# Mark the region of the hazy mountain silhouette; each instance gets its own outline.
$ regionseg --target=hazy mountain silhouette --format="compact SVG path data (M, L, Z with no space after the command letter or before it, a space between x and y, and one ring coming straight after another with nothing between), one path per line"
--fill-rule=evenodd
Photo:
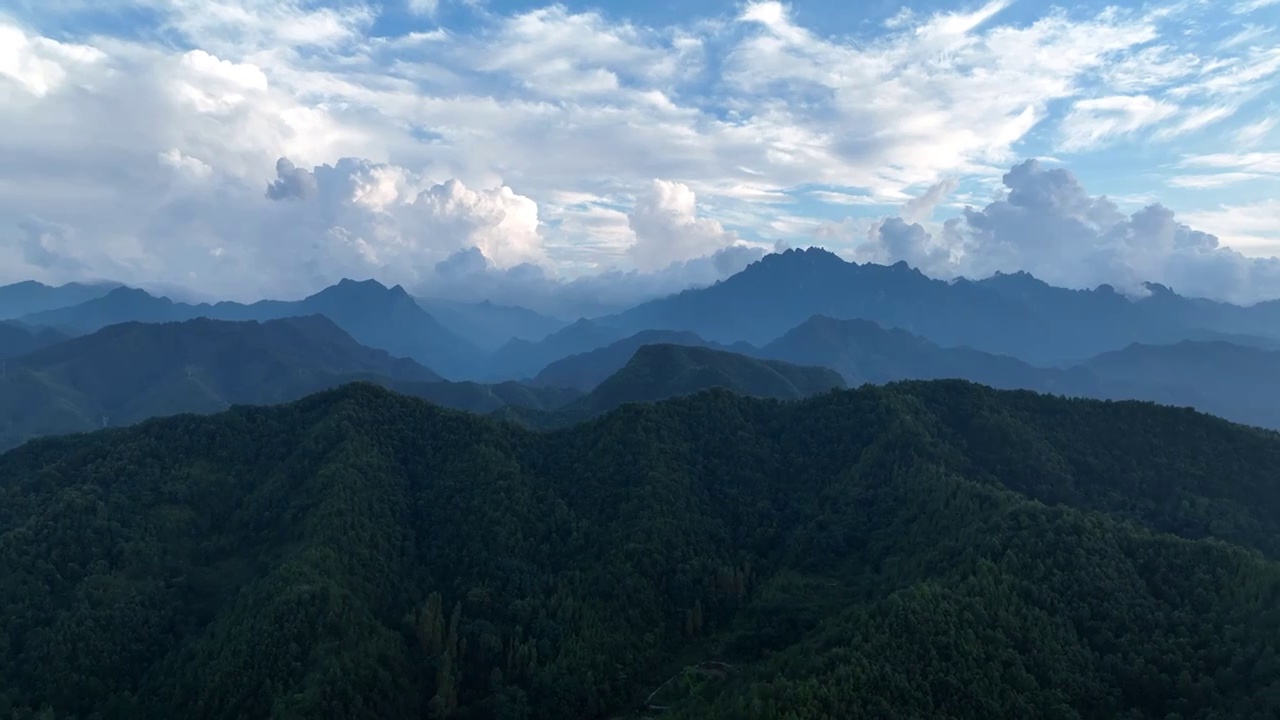
M535 342L514 339L502 345L488 358L485 371L488 378L507 380L512 379L521 380L530 378L552 362L569 356L602 347L625 337L618 329L588 319L581 319Z
M1081 367L1106 380L1153 388L1152 399L1159 399L1156 389L1172 402L1186 405L1239 422L1280 429L1280 353L1224 342L1184 341L1173 345L1159 346L1133 344L1125 349L1099 355L1084 363Z
M18 321L0 321L0 358L7 358L25 354L44 347L66 340L68 336L50 328L29 326Z
M846 386L839 374L828 368L803 366L779 361L757 359L734 353L703 347L664 343L645 345L638 348L622 368L602 381L584 396L551 413L529 413L517 408L506 409L506 416L536 427L564 426L600 415L627 403L654 402L719 387L744 396L794 400Z
M581 392L556 388L533 388L513 383L494 385L443 382L437 374L414 361L361 345L326 316L312 315L265 321L226 321L203 318L171 323L122 323L5 361L5 373L0 379L0 450L34 437L69 433L130 424L155 416L219 411L236 404L271 404L297 399L314 392L356 380L367 380L447 406L484 414L509 404L551 410L580 397Z
M399 285L389 288L373 280L359 281L346 279L299 301L265 300L250 304L227 302L198 305L179 303L132 288L118 288L101 297L73 306L25 316L23 321L88 334L106 326L126 322L176 322L202 317L227 320L265 320L316 314L325 315L363 345L384 350L398 357L410 357L447 376L456 376L472 368L482 355L478 348L445 328L425 311Z
M746 343L727 345L706 341L692 332L661 330L646 330L605 346L559 359L549 364L534 377L533 383L538 385L576 388L585 392L589 391L625 366L643 345L666 344L710 348L749 355L755 354L755 348Z
M17 318L27 315L79 304L104 295L119 285L115 283L70 283L56 287L33 281L24 281L0 287L0 320Z
M1248 308L1200 299L1182 297L1163 285L1144 283L1145 296L1130 298L1106 284L1091 290L1078 290L1055 287L1025 272L1008 274L998 273L973 284L994 290L1034 312L1044 325L1068 336L1088 339L1088 348L1119 349L1137 341L1160 344L1189 340L1224 340L1238 344L1273 349L1280 348L1280 313L1273 313L1265 304Z
M887 329L865 319L842 320L816 315L760 349L758 355L797 363L819 365L837 370L851 386L869 383L881 384L900 380L917 379L921 380L950 378L965 379L1002 389L1025 389L1062 394L1101 396L1103 392L1096 378L1086 371L1075 369L1067 370L1035 367L1016 358L988 353L965 347L945 348L902 329Z
M568 325L565 321L545 315L524 307L496 304L487 300L480 302L462 302L436 298L418 298L418 303L446 328L486 352L491 352L514 338L532 342L540 340Z
M986 352L1013 356L1035 364L1067 364L1135 342L1166 343L1189 339L1231 339L1244 343L1273 344L1274 338L1231 337L1229 330L1197 323L1210 323L1215 314L1188 315L1182 302L1171 302L1160 293L1138 304L1107 287L1090 291L1073 291L1049 286L1023 273L975 282L964 280L949 283L929 278L902 262L889 266L846 262L828 251L812 248L769 255L721 283L645 303L630 310L599 320L628 335L643 329L685 330L717 342L744 341L763 346L815 314L842 319L858 318L909 331L944 347L968 346ZM1235 308L1232 312L1248 315L1249 309Z
M865 320L837 320L817 315L758 351L758 356L836 369L851 386L867 383L882 384L902 380L963 379L1000 389L1024 389L1044 393L1115 400L1134 399L1195 408L1233 421L1280 429L1280 352L1222 342L1185 341L1165 346L1134 344L1123 350L1101 354L1081 364L1065 368L1038 368L1012 357L990 354L968 348L944 348L899 329L885 329Z

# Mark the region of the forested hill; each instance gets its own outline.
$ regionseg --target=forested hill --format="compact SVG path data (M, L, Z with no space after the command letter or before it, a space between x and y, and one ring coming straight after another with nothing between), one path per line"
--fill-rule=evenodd
M1265 718L1280 714L1280 491L1280 437L1188 411L1135 403L1073 401L945 381L860 388L785 404L712 391L655 404L627 406L596 420L552 433L533 433L356 383L278 407L240 407L215 416L178 416L84 436L36 440L0 457L0 717L110 720L272 718L607 718L658 705L669 718L1184 718Z

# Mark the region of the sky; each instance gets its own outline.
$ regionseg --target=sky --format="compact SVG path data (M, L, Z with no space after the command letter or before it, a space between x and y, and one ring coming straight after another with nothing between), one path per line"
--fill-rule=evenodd
M1182 0L1160 3L902 2L668 0L546 4L521 0L219 0L10 0L0 7L0 281L108 279L207 298L299 297L345 277L373 277L423 294L512 299L567 292L623 303L723 278L770 251L818 244L861 263L906 261L939 278L1025 270L1061 286L1092 287L1105 282L1140 293L1144 282L1159 282L1185 294L1247 303L1280 295L1280 0Z

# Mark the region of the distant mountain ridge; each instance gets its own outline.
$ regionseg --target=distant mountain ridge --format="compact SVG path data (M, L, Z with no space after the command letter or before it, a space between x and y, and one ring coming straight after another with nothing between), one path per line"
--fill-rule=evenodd
M237 321L261 321L296 316L319 314L326 316L362 344L384 350L396 356L412 358L439 373L453 377L465 374L482 355L478 348L445 328L425 311L399 285L388 288L373 280L359 281L346 279L299 301L265 300L250 304L227 302L196 305L176 302L132 288L118 288L102 296L77 305L25 316L22 321L81 333L89 333L120 322L179 322L200 317Z
M416 302L450 331L467 340L485 352L491 352L513 339L531 342L538 341L570 324L562 320L542 314L527 308L493 303L487 300L479 302L464 302L435 298L418 297Z
M27 315L79 304L103 295L120 285L116 283L70 283L59 286L51 286L35 281L24 281L0 287L0 320L14 319Z
M715 342L745 341L761 347L814 315L873 321L884 327L901 328L945 347L967 346L990 353L1010 355L1037 365L1071 364L1102 352L1119 349L1135 341L1161 345L1186 339L1225 340L1274 348L1280 338L1280 307L1265 303L1248 308L1183 298L1153 285L1151 297L1133 301L1107 286L1082 292L1052 287L1024 273L950 282L930 278L901 262L888 266L847 262L826 250L811 248L768 255L737 274L714 285L647 302L621 313L596 320L626 335L648 329L688 331Z
M538 387L511 382L488 385L471 382L449 382L414 361L362 346L324 315L315 315L266 321L227 321L204 318L168 323L129 322L115 325L7 361L0 383L0 452L35 437L81 432L131 424L156 416L216 412L235 405L277 404L354 381L367 381L448 407L479 414L497 413L526 425L557 427L592 418L625 403L655 401L717 387L750 396L796 399L845 385L833 370L755 359L723 351L658 344L640 347L622 369L585 396L574 388Z
M0 452L35 437L88 431L107 426L129 425L148 418L175 414L216 412L238 404L272 404L294 400L317 391L360 380L369 381L446 406L486 414L508 405L552 410L579 397L581 393L557 388L533 388L510 382L489 386L466 382L452 383L414 361L361 345L326 316L314 315L263 321L228 321L203 318L167 323L124 322L7 360L0 381Z
M797 400L847 386L837 372L826 368L797 365L781 361L765 360L707 347L656 342L636 348L625 364L595 386L586 395L553 411L539 411L516 407L503 408L495 416L527 426L546 429L572 425L601 415L623 405L635 403L651 403L713 389L725 390L741 396L788 400Z
M532 380L534 385L571 387L587 393L624 366L642 346L660 344L703 347L748 355L755 354L755 348L744 342L727 345L707 341L691 332L656 330L646 330L602 347L564 357L545 366Z
M487 360L486 371L489 378L525 380L532 377L553 362L572 355L600 348L622 339L625 335L616 329L600 322L582 318L564 327L536 342L514 339L499 347Z
M664 343L641 346L624 367L604 380L593 391L570 407L584 407L596 414L630 402L654 402L714 388L722 388L743 396L794 400L847 386L838 373L826 367L806 366L773 360L762 360L711 348Z
M1066 367L1037 367L1011 356L993 354L965 347L946 348L898 328L885 329L872 321L814 316L759 349L743 343L725 347L685 331L646 331L592 351L571 356L551 364L533 380L535 384L569 386L588 392L624 367L645 340L686 346L730 350L755 358L833 369L851 386L913 380L962 379L1000 389L1024 389L1042 393L1113 400L1132 399L1193 407L1234 421L1280 429L1280 353L1219 341L1185 341L1171 345L1151 346L1137 344Z
M0 358L7 358L22 355L59 342L67 339L66 335L50 328L38 327L32 327L16 321L0 320Z

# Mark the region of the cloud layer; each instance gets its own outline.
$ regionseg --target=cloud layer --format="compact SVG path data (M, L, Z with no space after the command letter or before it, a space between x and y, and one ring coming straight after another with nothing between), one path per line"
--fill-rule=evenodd
M1206 295L1242 299L1280 296L1269 267L1221 246L1267 256L1279 249L1280 134L1269 99L1280 75L1275 23L1267 4L1242 4L1227 14L1196 1L1101 11L1025 8L1000 0L956 10L888 11L874 32L814 20L825 10L809 3L727 2L713 15L673 17L644 26L562 4L503 16L475 2L374 4L226 0L214 11L194 1L123 0L112 8L134 19L128 33L84 3L21 2L0 20L0 280L107 277L137 284L174 284L219 297L298 296L344 276L373 276L429 293L552 301L556 294L617 304L725 277L777 243L827 242L860 259L910 262L942 275L1022 268L1071 285L1154 280ZM1221 239L1182 227L1167 210L1089 196L1073 177L1021 157L1064 158L1089 179L1123 178L1105 190L1122 195L1166 194L1188 224ZM1122 160L1131 155L1147 163L1140 175ZM1231 136L1231 155L1211 144Z
M1217 237L1179 222L1172 211L1157 202L1127 214L1108 197L1091 195L1068 169L1047 167L1034 159L1017 164L1001 178L1006 192L983 208L965 207L959 216L947 220L936 235L917 223L910 224L897 216L874 222L856 253L864 259L884 263L904 260L935 276L982 278L994 273L1024 270L1048 282L1066 287L1092 287L1106 282L1127 292L1141 293L1144 282L1159 282L1185 295L1220 298L1245 303L1272 297L1280 287L1280 258L1251 258L1221 245Z

